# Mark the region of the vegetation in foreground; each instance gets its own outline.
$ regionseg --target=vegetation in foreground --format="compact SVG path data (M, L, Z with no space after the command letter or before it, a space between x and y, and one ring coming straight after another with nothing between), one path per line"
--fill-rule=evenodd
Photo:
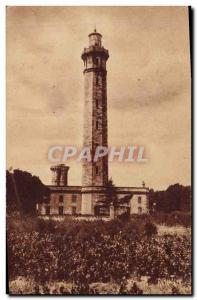
M157 235L157 228L150 220L154 217L137 216L133 218L119 218L110 222L96 221L73 221L68 218L63 222L45 221L34 218L28 218L21 223L19 219L12 217L8 218L8 268L10 284L10 293L20 293L13 288L13 284L19 277L31 282L29 293L36 294L42 293L65 294L100 294L104 293L113 294L128 294L157 293L178 294L182 293L191 294L191 237L178 235ZM191 219L190 218L177 215L176 220ZM59 287L51 288L55 282L62 282ZM21 293L28 293L26 284L22 289ZM142 284L144 277L146 282Z
M165 191L158 191L150 190L149 201L150 216L124 216L109 222L98 220L92 221L78 220L67 217L61 222L51 220L39 220L35 215L37 202L49 201L49 190L36 176L21 170L13 170L13 174L8 170L6 174L7 204L7 231L9 288L11 294L129 294L191 294L191 237L190 233L191 227L191 187L178 184L171 185ZM108 188L109 200L116 204L115 188L112 183ZM18 216L19 210L22 220Z

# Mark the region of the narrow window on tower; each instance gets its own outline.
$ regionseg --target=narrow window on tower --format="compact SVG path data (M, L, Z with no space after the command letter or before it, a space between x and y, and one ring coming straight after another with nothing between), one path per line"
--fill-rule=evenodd
M96 99L96 108L100 107L99 106L99 101L100 100Z
M96 60L96 66L99 66L99 58L96 58L95 62Z
M100 84L99 83L99 79L100 78L96 77L96 85Z
M95 171L96 175L98 175L98 172L99 170L97 165Z
M100 128L99 127L99 123L100 122L96 121L96 129Z

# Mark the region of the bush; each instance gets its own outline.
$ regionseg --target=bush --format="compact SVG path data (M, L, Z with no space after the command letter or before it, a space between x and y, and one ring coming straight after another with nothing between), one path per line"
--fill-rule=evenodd
M191 214L190 212L174 211L175 212L167 213L156 213L150 216L150 220L152 220L158 224L163 224L168 226L172 226L179 225L187 227L191 227L192 219Z
M157 234L157 229L156 225L155 225L149 221L149 222L146 223L144 227L144 234L149 237L153 235Z

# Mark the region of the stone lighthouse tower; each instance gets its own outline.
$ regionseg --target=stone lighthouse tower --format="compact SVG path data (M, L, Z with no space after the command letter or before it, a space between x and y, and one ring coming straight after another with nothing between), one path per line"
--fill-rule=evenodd
M83 141L83 147L89 147L92 155L91 161L83 160L82 181L82 205L81 212L85 215L94 215L98 203L104 200L105 194L105 189L108 179L108 156L106 155L100 158L95 162L93 158L97 147L100 146L108 147L107 136L107 85L106 78L107 74L106 67L106 62L109 56L108 51L102 45L102 35L95 30L94 32L89 34L89 44L88 48L84 48L82 55L82 57L84 64L84 118Z

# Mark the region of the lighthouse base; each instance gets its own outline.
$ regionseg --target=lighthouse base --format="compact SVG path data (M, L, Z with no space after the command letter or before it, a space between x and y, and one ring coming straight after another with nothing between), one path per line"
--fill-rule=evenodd
M105 204L106 196L106 188L104 187L100 187L96 186L98 187L82 187L82 195L81 210L81 214L84 215L94 215L98 213L99 212L99 208Z

